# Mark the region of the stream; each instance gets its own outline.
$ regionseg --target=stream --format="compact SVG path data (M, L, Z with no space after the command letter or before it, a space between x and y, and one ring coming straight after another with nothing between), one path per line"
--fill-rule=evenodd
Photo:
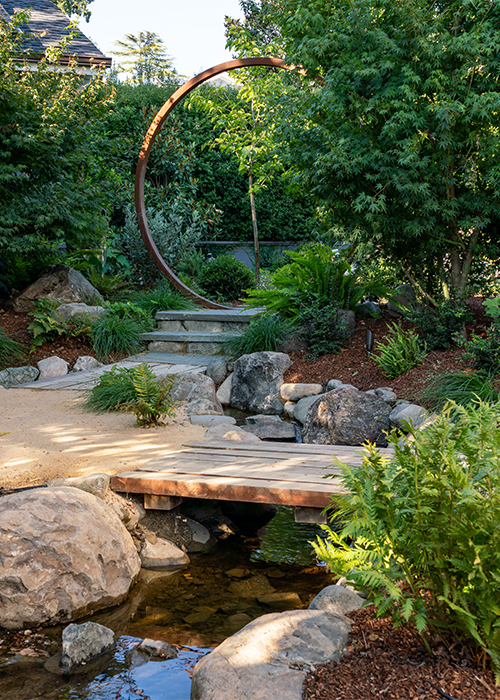
M117 638L116 649L91 662L72 675L64 677L57 673L58 656L54 653L60 645L63 626L42 629L47 656L12 655L0 642L0 699L31 700L38 698L65 700L189 700L192 668L202 656L254 619L266 613L307 607L314 596L333 581L326 569L316 564L309 543L320 531L319 526L294 523L292 507L282 507L267 526L262 537L233 536L221 541L207 554L191 555L191 565L177 573L144 572L123 604L78 621L89 619L113 629ZM166 641L178 648L178 658L169 660L153 660L134 649L144 637Z

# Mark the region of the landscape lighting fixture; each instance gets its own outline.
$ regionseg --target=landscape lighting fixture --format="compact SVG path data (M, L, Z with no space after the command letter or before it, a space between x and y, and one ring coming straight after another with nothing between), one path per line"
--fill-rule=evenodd
M365 341L367 356L369 359L373 346L373 332L367 329L366 332L365 337Z

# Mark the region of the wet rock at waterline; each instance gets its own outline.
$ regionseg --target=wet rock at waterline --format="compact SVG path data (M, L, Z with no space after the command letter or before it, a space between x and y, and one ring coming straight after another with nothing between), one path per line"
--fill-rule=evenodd
M344 615L348 613L359 609L363 603L363 599L356 593L344 586L338 585L331 585L321 590L315 598L310 602L309 609L318 610L322 610L326 612Z
M98 473L80 477L61 478L48 482L48 486L64 486L76 488L89 493L99 498L104 499L109 490L110 476L105 473Z
M239 598L256 598L265 595L275 593L275 589L271 585L267 579L263 574L257 574L248 579L239 581L235 581L229 585L228 590L235 596Z
M115 636L112 630L102 625L92 622L87 622L83 624L71 624L63 630L62 639L62 657L60 666L63 673L69 673L79 666L101 654L114 648L115 644Z
M169 541L158 537L155 543L146 540L143 545L140 552L141 565L147 569L167 569L185 566L190 562L188 555Z
M78 618L91 612L123 601L140 570L140 560L130 535L113 511L99 498L78 489L66 487L47 487L3 496L0 500L0 626L10 629L16 629Z
M386 433L390 428L389 418L390 406L379 397L369 395L356 389L340 388L329 392L321 397L309 411L304 425L303 438L304 443L359 446L368 441L372 442L381 447L385 447L387 443Z
M31 366L24 366L20 367L13 367L0 371L0 385L7 389L13 386L16 386L35 381L39 377L40 373L39 369Z
M241 356L235 361L230 402L233 407L265 414L281 414L283 410L283 405L279 396L280 387L283 383L283 373L291 364L290 357L284 353L268 352L259 352Z
M303 683L307 671L314 666L333 660L338 661L345 648L351 623L343 617L315 610L297 610L280 613L274 613L262 616L247 625L239 632L227 639L212 652L199 661L194 670L191 694L191 700L233 700L237 698L278 698L282 700L301 700Z
M168 659L177 658L178 654L177 650L165 641L157 640L146 638L136 647L137 651L147 655L152 658L163 659Z
M146 515L138 529L138 534L141 539L149 541L152 545L156 544L158 538L166 540L183 552L193 553L209 551L216 543L216 539L208 528L176 510L170 511L147 510Z

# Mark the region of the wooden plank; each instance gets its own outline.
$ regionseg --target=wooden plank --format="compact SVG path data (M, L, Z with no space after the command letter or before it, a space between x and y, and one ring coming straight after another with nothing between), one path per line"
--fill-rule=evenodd
M194 449L210 449L215 448L235 452L239 450L250 450L254 452L262 452L270 451L274 453L284 453L288 452L293 454L310 452L311 454L322 455L330 455L347 453L356 450L363 454L364 450L363 446L321 445L301 443L271 443L262 443L238 441L222 440L209 440L190 443L185 446ZM392 456L394 452L392 448L378 448L382 454L387 454Z
M172 466L184 466L186 459L193 467L198 464L200 468L204 468L208 465L218 466L229 465L237 465L239 469L245 470L253 466L278 466L282 468L317 471L323 473L327 470L340 469L329 460L318 460L295 458L276 459L265 455L240 458L225 454L206 455L196 452L184 451L180 452L165 453L162 457L152 459L139 468L145 471L152 471L163 470ZM340 461L346 462L350 457L342 456ZM355 461L350 459L349 463Z
M345 463L356 464L361 464L363 456L362 454L357 454L353 451L326 455L322 457L321 461L317 459L318 455L305 454L305 455L294 456L290 453L274 453L273 451L265 452L262 451L258 453L264 458L276 461L292 459L314 462L334 466L334 457ZM242 450L234 452L229 450L225 453L233 456L233 460L241 460L245 462L246 459L255 458L255 453L250 450ZM206 455L208 459L215 458L221 452L217 450L203 450L193 449L193 454Z
M111 488L116 491L132 493L148 493L158 495L180 496L194 498L238 501L323 508L330 504L330 495L346 492L342 487L331 482L327 484L299 484L285 481L261 480L227 477L223 478L207 477L200 475L184 475L182 479L164 474L139 474L132 472L116 475L111 478Z

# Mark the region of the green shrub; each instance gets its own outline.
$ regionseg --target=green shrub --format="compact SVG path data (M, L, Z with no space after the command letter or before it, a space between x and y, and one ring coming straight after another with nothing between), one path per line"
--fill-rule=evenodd
M136 291L128 295L128 299L137 306L143 309L153 316L159 311L166 310L192 310L197 307L193 302L171 286L165 282L152 289Z
M31 352L44 343L57 337L68 333L68 327L66 322L62 317L57 310L60 302L53 298L40 298L35 302L33 311L27 314L33 319L28 325L28 330L32 331L33 337L31 347Z
M141 349L142 343L140 339L140 335L143 331L141 324L128 316L120 316L116 314L110 314L96 320L90 327L90 336L92 340L93 348L100 360L106 362L112 352L124 355L128 355L136 353Z
M254 282L254 278L251 270L246 267L244 263L229 255L221 255L204 264L198 279L198 282L201 288L211 297L225 301L231 301L240 299L244 290L252 286Z
M254 307L265 306L269 312L296 320L304 308L313 304L317 304L321 307L334 306L339 309L354 309L356 304L368 296L386 294L387 290L376 281L366 282L352 264L347 251L334 252L330 247L319 243L314 243L299 252L287 251L286 253L293 261L278 270L272 276L272 288L252 290L249 294L248 304Z
M464 359L471 364L475 368L491 376L500 373L500 298L497 298L484 300L483 304L486 308L486 314L492 318L493 324L491 327L487 328L484 336L480 336L473 332L469 341L460 343L465 349Z
M275 315L270 316L260 316L250 321L245 332L236 335L227 342L224 347L227 354L234 357L239 357L243 355L256 352L269 351L276 352L279 346L293 330L293 325Z
M128 368L115 368L103 373L98 384L93 387L86 399L85 405L87 409L97 413L102 413L110 411L126 411L135 413L138 425L145 427L161 424L161 417L174 415L174 406L171 396L173 377L159 381L145 362L136 367Z
M177 265L176 270L190 278L196 278L200 273L206 259L204 254L201 249L197 249L184 254Z
M0 330L0 370L12 366L16 362L23 359L24 355L24 349L22 345L11 338L7 334L1 327Z
M463 301L455 299L448 299L435 307L423 306L420 311L410 311L406 313L406 317L415 323L421 341L426 344L428 350L447 349L457 343L457 338L462 336L465 324L472 319L472 314Z
M307 342L309 350L308 359L314 360L318 357L327 354L336 354L340 352L346 339L349 335L336 306L332 305L321 306L321 302L316 301L307 306L303 306L297 319L297 324L300 328L300 335Z
M346 524L338 534L323 525L327 538L314 543L316 554L336 575L346 575L350 583L369 592L378 616L392 617L396 626L412 621L428 647L428 634L438 635L449 648L454 642L465 643L474 648L480 661L490 656L498 683L500 673L500 407L481 403L465 408L451 404L426 431L410 430L412 441L400 446L396 432L391 433L389 442L394 449L394 458L382 454L372 445L368 446L359 466L339 465L346 494L334 497Z
M426 346L424 341L422 349L418 335L412 330L404 330L395 323L390 327L385 343L378 342L375 346L375 350L381 354L370 356L388 378L395 378L415 366L419 364L426 354Z
M441 410L448 401L452 401L458 405L466 406L480 399L492 403L499 401L500 397L499 393L493 386L490 380L479 372L465 371L438 374L430 381L421 393L421 399L434 410Z

